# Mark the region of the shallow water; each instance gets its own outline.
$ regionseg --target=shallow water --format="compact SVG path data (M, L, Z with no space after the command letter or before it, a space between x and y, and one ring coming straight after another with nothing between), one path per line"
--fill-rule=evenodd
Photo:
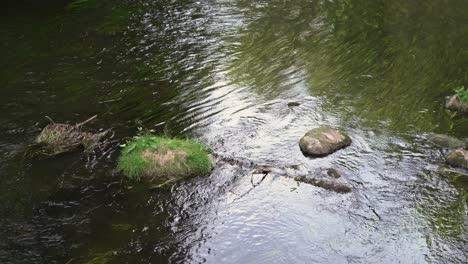
M468 2L460 0L446 1L332 1L96 1L23 1L5 3L0 11L0 216L0 263L85 263L90 261L116 263L461 263L467 262L467 180L464 172L445 166L443 156L446 151L430 143L426 138L432 133L443 133L467 140L468 119L443 110L444 97L456 87L468 84ZM169 191L149 191L144 185L126 183L115 169L120 144L140 132L138 128L178 137L193 137L206 143L222 156L246 159L256 164L299 165L310 171L332 167L342 171L354 188L351 194L340 194L305 184L298 185L293 179L279 175L253 175L251 167L220 163L209 177L200 177L179 184ZM111 147L89 154L71 154L48 160L30 161L21 158L23 151L47 122L46 115L58 122L79 122L95 114L100 118L90 126L95 129L112 128L115 133ZM296 143L306 131L320 125L332 125L346 130L354 141L351 146L325 158L311 159L303 156Z

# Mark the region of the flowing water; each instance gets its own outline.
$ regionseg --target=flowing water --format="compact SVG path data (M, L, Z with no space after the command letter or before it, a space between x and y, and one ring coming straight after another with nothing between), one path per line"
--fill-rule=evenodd
M468 119L443 110L444 99L457 87L468 84L468 2L464 0L407 1L363 0L209 0L205 1L177 0L74 0L22 1L3 2L0 14L0 263L466 263L468 256L467 176L465 172L446 166L442 156L447 152L426 140L431 133L443 133L467 140ZM210 176L196 178L178 184L168 191L150 191L145 185L126 182L115 168L121 144L139 132L139 128L170 136L195 138L209 145L222 156L246 159L259 164L300 165L311 171L321 168L336 168L346 176L354 190L349 194L340 194L306 184L297 184L292 178L269 173L263 180L246 167L220 163ZM47 123L46 115L58 122L79 123L96 113L100 117L89 126L94 129L114 129L112 145L103 151L87 154L76 153L45 160L29 160L22 158L24 150ZM303 157L297 142L306 131L322 124L343 128L353 139L352 145L325 158L313 159Z

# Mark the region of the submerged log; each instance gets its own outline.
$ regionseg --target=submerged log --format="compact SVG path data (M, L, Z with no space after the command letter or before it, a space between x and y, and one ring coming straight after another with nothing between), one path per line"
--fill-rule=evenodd
M251 175L257 174L270 175L268 174L279 175L293 179L298 182L308 184L338 193L343 194L352 192L352 186L344 175L343 175L337 170L333 168L324 169L320 168L314 171L309 171L301 165L283 165L257 164L248 159L238 158L229 158L216 155L217 162L225 162L233 166L239 166L251 171ZM255 187L260 183L254 184L252 183L253 187ZM261 181L265 178L264 176Z
M313 185L319 187L339 193L348 193L352 191L351 187L341 183L335 182L328 180L314 178L310 178L305 176L296 176L294 179L299 182L300 182Z

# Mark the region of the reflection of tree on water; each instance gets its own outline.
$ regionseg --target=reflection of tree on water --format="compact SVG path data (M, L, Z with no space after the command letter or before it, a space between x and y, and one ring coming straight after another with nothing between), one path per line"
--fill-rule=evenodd
M213 104L217 103L207 99L208 95L206 88L214 84L213 73L218 65L219 58L215 58L214 52L218 47L215 40L218 36L209 28L213 21L213 16L207 15L210 5L205 3L193 1L180 1L169 4L163 4L156 2L145 3L135 18L135 24L132 37L127 46L128 50L124 57L125 75L118 79L123 83L117 85L123 88L119 94L114 92L118 89L112 88L110 98L125 98L120 102L113 105L111 111L121 114L127 119L137 119L143 123L152 125L165 123L168 128L176 132L183 130L189 124L196 123L199 119L211 114L213 109L205 106L194 107L195 103L204 100Z
M466 1L448 4L444 1L417 2L409 1L358 1L269 1L248 10L245 14L251 21L242 33L233 68L233 77L251 86L261 93L276 94L291 87L294 80L294 73L305 71L312 94L328 96L331 108L352 106L356 109L351 114L358 113L371 125L388 118L398 131L411 125L418 129L431 130L438 126L444 131L448 130L451 121L440 107L446 94L450 94L452 89L467 81L467 60L468 26L464 11L468 6ZM456 131L462 131L467 121L457 120L454 127Z
M246 29L241 29L239 40L240 44L236 51L231 74L233 78L245 85L252 87L257 91L268 97L276 96L284 90L289 88L295 81L295 77L300 76L304 66L304 61L301 54L305 49L304 36L309 32L311 23L317 20L316 3L307 1L267 1L262 4L253 5L252 1L245 1L240 4L245 11L244 15L248 25Z
M468 200L468 193L466 192L468 185L468 178L451 170L443 170L436 173L427 171L421 172L425 175L424 180L438 180L442 178L450 179L450 183L457 187L459 193L448 196L444 194L449 192L446 185L441 183L439 189L435 190L424 184L416 187L418 205L417 210L420 215L425 218L429 225L429 229L426 233L426 242L429 248L433 248L436 253L437 251L439 240L458 241L465 241L468 239L466 221L466 204ZM463 256L458 256L454 253L454 258L462 261ZM464 249L460 246L459 250L463 253Z

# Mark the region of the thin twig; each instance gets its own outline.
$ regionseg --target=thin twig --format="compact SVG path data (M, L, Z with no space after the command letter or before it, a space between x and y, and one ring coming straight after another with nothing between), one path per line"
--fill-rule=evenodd
M122 98L116 98L118 99L113 99L102 101L99 102L99 104L111 103L116 102L122 100Z
M263 182L263 181L269 173L270 172L265 172L267 173L263 173L262 172L263 176L260 181L255 184L253 181L253 175L256 173L252 173L251 176L251 183L253 187L254 188L259 185L259 184Z
M468 176L468 174L466 174L462 172L450 169L444 168L443 171L448 172L454 173L466 176Z
M45 116L45 118L47 118L52 124L56 124L55 123L49 116Z
M96 117L97 119L97 115L94 115L94 116L82 122L75 125L75 127L80 127L85 124L95 119Z

